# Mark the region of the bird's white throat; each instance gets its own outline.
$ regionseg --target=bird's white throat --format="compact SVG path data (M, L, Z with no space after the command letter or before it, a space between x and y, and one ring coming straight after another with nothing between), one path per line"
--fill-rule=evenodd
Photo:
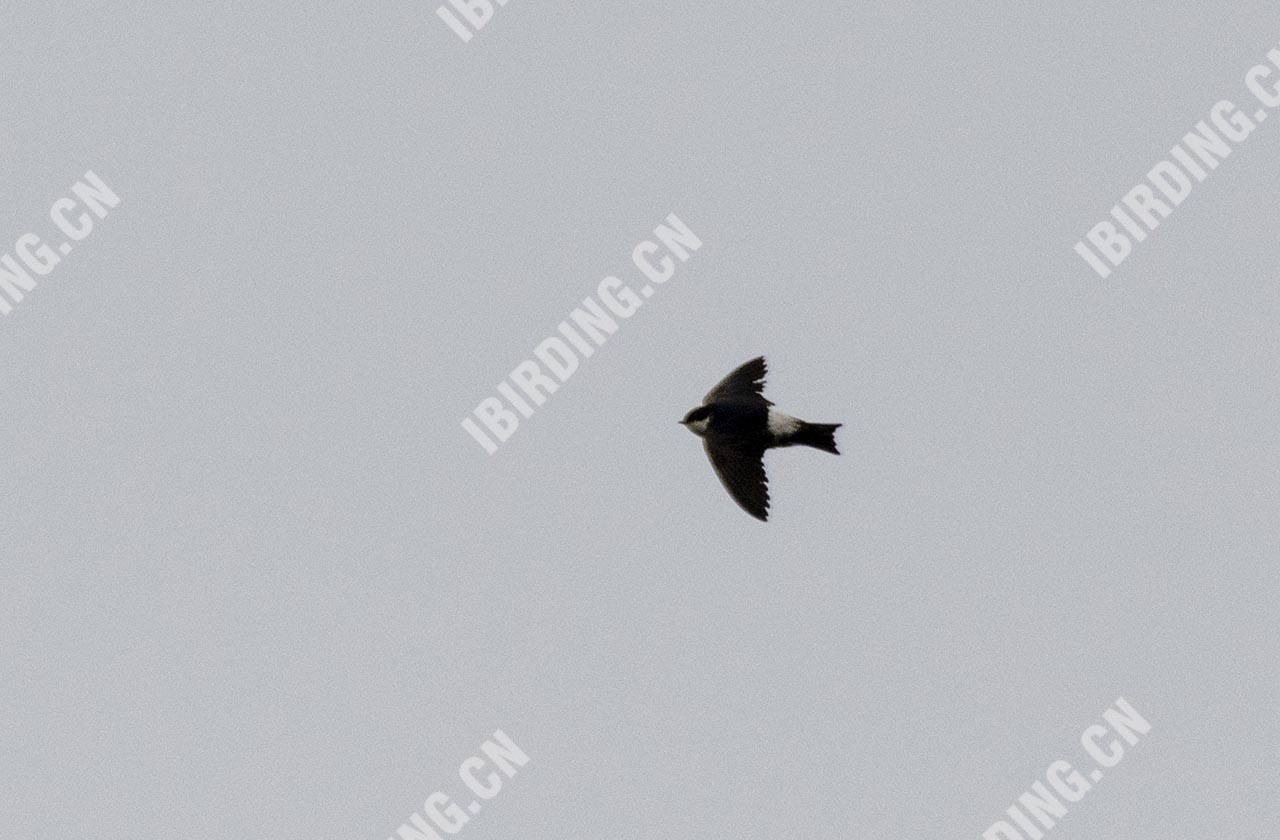
M691 421L686 424L691 431L697 435L701 436L705 436L709 423L709 417L704 417L702 419Z

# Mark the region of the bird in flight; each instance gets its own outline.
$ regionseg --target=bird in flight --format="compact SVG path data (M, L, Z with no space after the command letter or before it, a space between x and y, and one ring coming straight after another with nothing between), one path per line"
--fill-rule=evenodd
M763 455L766 449L798 445L804 445L839 455L833 432L843 424L821 424L805 422L775 409L772 402L762 396L767 363L763 357L756 357L734 370L705 395L702 405L688 412L680 423L702 438L707 455L719 479L732 498L750 515L767 522L769 498Z

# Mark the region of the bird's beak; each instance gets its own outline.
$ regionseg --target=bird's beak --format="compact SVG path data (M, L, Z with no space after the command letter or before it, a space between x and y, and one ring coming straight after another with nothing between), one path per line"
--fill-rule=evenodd
M681 420L677 422L679 423L677 424L686 425L687 425L687 421L683 420Z

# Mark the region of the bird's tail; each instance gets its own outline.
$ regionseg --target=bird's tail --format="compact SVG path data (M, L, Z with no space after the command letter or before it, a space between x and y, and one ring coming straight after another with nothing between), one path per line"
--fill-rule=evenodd
M835 441L834 432L843 424L822 424L805 422L794 436L793 440L795 444L805 445L838 455L840 454Z

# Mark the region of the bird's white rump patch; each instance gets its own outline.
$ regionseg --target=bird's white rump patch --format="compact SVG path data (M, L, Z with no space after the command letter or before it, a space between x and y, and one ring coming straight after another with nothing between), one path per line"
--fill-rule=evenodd
M785 439L790 437L800 430L803 421L769 407L767 417L768 432L776 439Z

